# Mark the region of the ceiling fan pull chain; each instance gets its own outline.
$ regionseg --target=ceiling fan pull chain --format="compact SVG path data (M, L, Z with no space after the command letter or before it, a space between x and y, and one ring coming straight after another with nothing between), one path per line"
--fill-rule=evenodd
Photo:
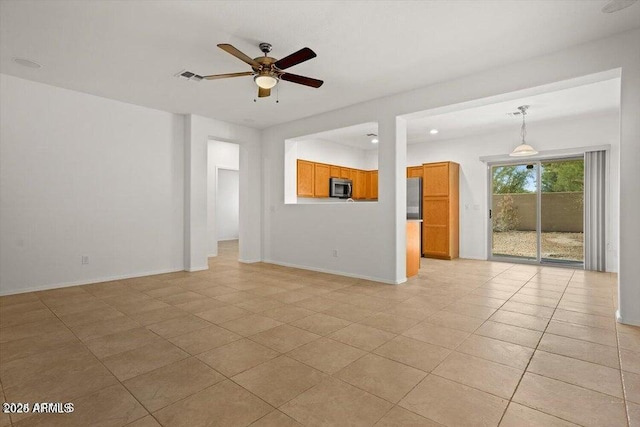
M279 103L279 88L280 87L276 86L276 103Z

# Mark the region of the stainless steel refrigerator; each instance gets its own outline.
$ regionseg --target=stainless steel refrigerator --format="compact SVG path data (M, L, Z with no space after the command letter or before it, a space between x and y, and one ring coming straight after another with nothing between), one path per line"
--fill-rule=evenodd
M422 178L407 178L407 219L422 220Z

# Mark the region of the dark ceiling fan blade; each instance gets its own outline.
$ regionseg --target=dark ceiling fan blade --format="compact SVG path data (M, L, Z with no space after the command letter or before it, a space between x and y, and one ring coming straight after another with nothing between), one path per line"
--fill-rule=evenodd
M261 97L266 97L270 96L271 90L272 89L267 89L259 87L258 90L258 97L263 98Z
M235 77L248 76L255 74L251 70L246 72L231 73L214 75L203 76L204 79L211 80L227 78Z
M279 69L283 70L303 62L311 59L317 56L314 51L307 47L305 47L277 61L274 65Z
M311 78L303 76L293 74L289 73L285 73L280 76L280 79L316 88L319 88L324 82L321 80Z
M217 46L225 51L230 54L236 57L254 68L259 68L262 66L253 59L237 49L233 46L229 44L218 44Z

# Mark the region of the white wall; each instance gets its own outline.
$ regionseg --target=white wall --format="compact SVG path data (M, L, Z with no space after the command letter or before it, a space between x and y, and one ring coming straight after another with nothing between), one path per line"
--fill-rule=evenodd
M216 221L218 241L235 240L239 239L239 172L236 170L222 169L218 169L217 195L218 199L216 207Z
M519 143L519 127L516 126L513 130L434 142L407 144L407 165L412 166L430 162L453 161L460 164L460 258L487 259L487 167L480 159L481 156L507 154ZM607 260L608 271L617 271L617 252L619 219L618 202L617 196L619 192L619 114L612 113L566 119L534 122L528 125L527 141L539 151L611 144L609 164L608 191L611 198L607 212L608 219L607 240L608 245Z
M374 150L367 150L365 154L365 161L364 168L362 169L369 170L377 170L378 168L378 150L376 149Z
M368 155L369 150L365 150L329 141L313 139L307 140L297 141L297 153L298 159L330 164L351 168L367 170L368 169L370 154ZM375 152L377 158L377 150L370 150Z
M208 221L208 141L213 140L239 144L240 194L240 204L239 259L244 262L254 262L262 260L261 233L262 179L262 166L260 132L254 129L225 122L194 115L187 115L185 119L185 237L184 241L185 255L184 261L186 271L208 270L209 242Z
M217 221L217 211L221 201L223 207L231 208L232 206L223 199L218 198L217 168L221 168L238 170L240 162L240 149L239 144L220 141L209 140L207 147L207 161L208 163L207 176L207 250L209 256L217 256L217 242L221 240L219 228L221 223ZM225 230L222 234L229 235ZM238 238L236 226L236 239ZM239 211L234 214L239 216Z
M6 294L38 289L179 270L183 270L183 205L184 199L183 116L136 106L0 74L0 294ZM89 256L89 265L81 265L82 255Z
M400 205L404 205L406 149L402 147L402 123L396 117L419 111L438 109L444 112L452 105L463 104L468 107L515 99L565 87L575 79L584 84L582 77L619 69L621 74L620 157L620 217L619 250L620 315L624 322L640 324L640 262L640 249L637 243L640 238L640 223L636 220L640 207L640 194L637 190L640 174L640 51L640 30L635 30L550 54L450 81L371 101L269 128L263 132L264 169L263 178L263 256L267 261L356 276L369 276L381 281L402 282L404 274L406 232ZM284 140L370 121L379 121L379 192L380 198L377 204L340 204L302 205L284 204L283 184ZM332 258L331 252L340 248L342 257Z

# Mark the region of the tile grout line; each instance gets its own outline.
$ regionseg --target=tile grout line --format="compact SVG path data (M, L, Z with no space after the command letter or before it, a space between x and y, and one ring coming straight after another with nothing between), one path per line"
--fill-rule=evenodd
M451 353L455 352L458 347L472 335L473 335L475 331L481 327L488 319L484 321L483 322L483 323L474 330L474 332L469 333L469 334L465 340L452 349L447 348L445 349L450 350L449 354L444 358L435 366L430 370L424 378L413 387L406 393L403 396L398 402L397 404L394 404L394 407L399 405L400 402L416 388L420 384L424 381L431 375L438 376L436 377L442 378L444 378L436 374L433 374L433 370L434 372L451 354ZM516 265L512 265L512 266L499 273L495 276L492 277L474 289L474 290L482 286L494 278L514 267ZM473 389L476 390L480 391L484 393L490 394L494 396L496 396L491 393L488 393L484 391L468 385L460 383L456 381L445 378L447 380ZM436 421L414 412L409 409L400 406L400 408L404 409L410 412L437 423ZM455 301L443 307L444 308L445 308L453 304L455 304ZM519 288L517 289L519 290L526 285L527 281ZM509 300L506 300L500 307L505 304ZM474 291L470 291L469 293L465 294L466 295L467 295ZM497 396L496 397L503 399L505 399L504 398ZM484 360L488 360L489 359L479 358ZM489 362L497 363L499 362L496 362L491 361ZM498 307L495 311L499 310L499 308ZM391 411L392 407L389 411ZM505 410L506 412L506 408L505 406ZM442 309L438 310L441 311ZM431 344L434 345L436 344ZM442 346L437 346L440 347ZM473 356L476 357L478 356ZM400 363L402 362L397 362ZM408 366L410 365L405 365ZM506 366L508 365L503 365ZM524 376L524 371L523 374Z
M545 327L545 329L542 333L534 351L531 356L517 384L498 424L499 427L503 420L508 408L511 404L516 393L522 381L535 354L538 350L539 345L542 340L555 313L557 309L560 302L564 296L569 285L576 271L573 271L567 282L555 308ZM548 415L569 422L573 422L562 418L535 408L530 408L535 410ZM526 404L522 406L528 407ZM517 404L521 403L513 402Z
M150 416L156 420L160 424L159 420L157 420L153 414L149 411L147 409L137 397L132 393L129 390L124 384L94 353L87 347L85 342L81 340L71 328L63 321L58 316L45 302L41 300L41 301L52 313L59 321L63 323L66 328L73 334L93 357L98 363L103 366L127 392L132 398L134 398L147 413ZM98 390L93 391L82 396L78 396L76 399L89 396L113 386L114 385L110 385ZM129 424L130 424L143 418L147 416L146 415L134 420ZM128 317L126 314L122 313L123 315Z
M371 350L366 351L366 353L362 356L356 360L350 363L355 363L363 357L364 357L368 354L376 355L376 356L384 358L388 360L392 360L393 362L401 364L405 366L408 366L414 369L417 369L409 365L407 365L401 362L393 361L393 359L389 359L386 357L381 355L377 355L374 351L381 346L399 336L403 336L402 333L399 334L395 332L391 332L391 333L395 335L395 337L390 340L384 341L386 342L377 347ZM379 297L374 294L365 294L357 292L353 292L353 295L372 297L378 298L378 299L392 302L389 307L403 302L407 300L406 299L400 300L390 299L386 299L383 297ZM371 315L368 316L361 320L357 322L351 322L351 324L358 324L362 325L364 324L360 323L362 321L373 316L374 316L379 313L385 313L385 311L381 311L376 309L371 311ZM514 292L501 306L496 309L494 309L494 312L500 309L506 302L511 301L511 298L517 294L526 284L530 282L530 279L523 284L519 289L518 287L518 291ZM462 296L458 296L455 301L453 301L450 303L438 309L436 312L445 310L448 307L458 302L458 301L461 297ZM487 279L484 283L477 286L464 294L462 295L468 295L472 293L472 292L485 284L492 279ZM483 321L474 331L469 333L469 336L474 335L478 328L479 328L488 321L489 321L489 318L488 318L483 320ZM334 378L344 383L354 387L359 389L359 387L353 385L339 378L333 377L333 375L329 373L329 376ZM329 292L341 291L340 290L348 288L354 286L354 284L350 284L338 289L333 289ZM320 335L319 337L314 340L314 341L318 340L322 338L326 338L334 341L336 341L331 338L325 335ZM545 329L542 333L541 337L545 334L550 322L552 318L550 318L547 322ZM494 276L492 277L496 277L514 267L513 265L508 268ZM322 314L325 312L312 310L314 313L306 317L312 316L318 314ZM292 321L287 323L283 321L283 324L292 325L290 326L294 327L296 326L290 324L295 323L296 319ZM213 326L216 326L221 328L222 329L227 329L222 326L221 325L210 322ZM388 410L390 411L399 404L388 401L388 402L392 404L392 408ZM142 293L156 300L163 301L159 299L160 297L156 298L146 294L146 293L139 291ZM284 303L287 305L283 305L283 307L290 306L295 306L293 302L291 303ZM252 335L248 337L244 336L238 339L247 339L251 340ZM279 351L277 352L281 354L277 357L284 355L288 357L290 357L291 356L287 356L289 352L285 353L280 353ZM194 313L186 312L186 314L190 314L199 317L198 313ZM568 284L567 284L564 289L562 296L564 296L568 286ZM560 301L560 299L559 299L554 310L554 314L557 308ZM448 352L450 353L456 350L459 345L454 349L446 349L451 351ZM167 338L161 337L164 341L171 343ZM195 355L189 354L189 357L193 357L197 358L198 355ZM431 372L426 372L426 374L425 378L430 375L431 375ZM232 381L233 382L230 378L223 374L220 374L224 377ZM209 297L208 295L201 294L203 297L212 298L214 297ZM536 351L538 346L540 342L540 339L534 350L534 352ZM103 299L95 296L96 295L90 294L95 298L99 298L97 299L101 300ZM352 347L351 345L337 341L338 342L345 345ZM254 315L262 313L262 310L261 312L255 313L252 312L251 314ZM143 325L139 325L145 329L149 330L148 328ZM438 285L440 286L433 288L436 289L440 289L442 285ZM423 319L418 322L418 323L423 322L427 319ZM193 395L193 394L181 399L181 400L185 399ZM388 412L388 411L381 417L384 418ZM63 323L67 329L70 329L67 325ZM184 292L190 292L188 291L190 290L182 288L186 291ZM337 301L344 304L348 304L350 303L346 303L339 301ZM241 290L235 290L238 292L244 292ZM322 296L321 295L315 295L313 296L320 297ZM451 313L456 314L460 314L462 313L458 313L452 312ZM218 348L223 346L217 346L219 347L214 347L214 349ZM372 394L371 393L365 390L364 391L364 392L368 393ZM250 393L253 395L250 390L246 391ZM230 306L235 306L232 304L227 304ZM152 333L153 332L156 336L157 334L156 333L150 330ZM499 340L501 341L509 343L508 342L508 341ZM378 328L374 326L373 328L378 329L380 328ZM385 330L381 329L382 330L386 332L390 332ZM211 350L213 349L209 349L210 350L205 350L205 352ZM244 387L243 387L238 384L238 386L242 387L244 390ZM268 298L268 296L264 296L265 297L263 298ZM397 316L400 317L404 318L404 316ZM495 339L498 340L500 339L493 338L491 339ZM532 361L530 357L529 362ZM304 364L306 365L304 362L299 362ZM164 366L170 366L171 364L167 365ZM158 368L155 369L161 369L162 367ZM173 303L169 305L173 306ZM363 350L357 347L355 347L355 348L356 348ZM317 368L313 368L311 365L311 368L315 369ZM153 370L149 372L153 372L155 370ZM535 304L529 304L532 305L537 305ZM316 385L313 386L309 388L312 388ZM265 414L264 416L268 415L269 414ZM570 281L572 279L569 279L569 283ZM193 291L197 293L199 292L195 291ZM80 341L84 344L82 340ZM173 362L175 363L179 362L178 360L177 362ZM526 367L525 369L524 373L525 371L526 373ZM434 374L432 374L436 376L438 375ZM379 396L374 395L374 396L379 397ZM429 296L427 295L422 295L425 296ZM203 280L207 280L205 279L203 278ZM263 296L259 296L259 297L263 297ZM523 304L527 304L529 303L525 303ZM474 316L470 316L468 317L472 317ZM213 370L216 372L219 372L217 371ZM293 351L294 349L290 350ZM411 390L407 393L408 394ZM258 397L259 399L259 396L255 396ZM386 399L382 399L385 400L386 402ZM511 400L510 398L509 403ZM175 403L174 401L172 404ZM412 297L407 298L408 299ZM296 347L297 348L301 346ZM271 406L270 403L269 406ZM436 313L431 313L434 314ZM202 319L205 320L207 319ZM416 319L411 319L414 320ZM364 325L367 326L369 325ZM306 331L309 332L311 331ZM183 360L185 359L180 359ZM496 363L498 362L493 362ZM126 390L126 385L125 388Z
M575 271L573 271L568 279L561 296L558 300L551 316L547 322L535 348L531 354L531 356L527 362L527 365L522 372L522 374L511 395L502 415L498 424L499 425L501 424L503 419L507 412L507 410L513 401L513 397L515 396L517 391L520 386L529 366L540 346L540 343L544 337L544 333L545 334L553 316L558 308L562 299L563 298L568 286L571 281L571 279L575 273ZM533 277L537 276L539 273L538 271ZM526 285L526 284L522 286L524 287ZM530 279L529 281L526 283L529 283ZM534 409L536 408L531 408ZM539 411L542 412L544 411ZM547 414L550 415L552 414ZM560 417L555 417L558 418Z

